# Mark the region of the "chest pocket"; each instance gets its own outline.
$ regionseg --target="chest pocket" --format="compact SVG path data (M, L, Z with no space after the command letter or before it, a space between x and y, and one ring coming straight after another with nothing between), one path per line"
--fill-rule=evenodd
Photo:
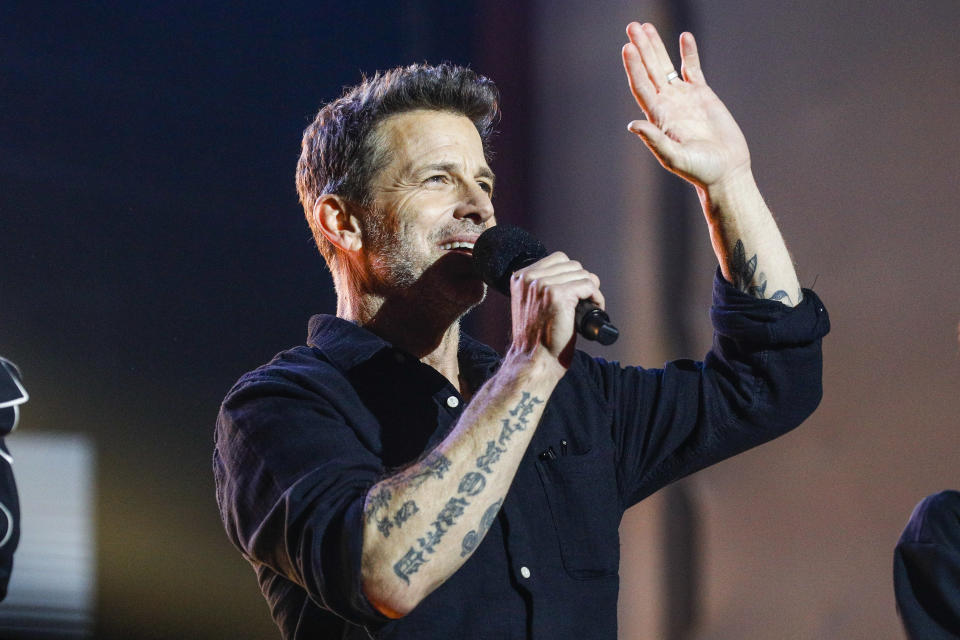
M612 453L595 448L583 454L560 456L554 459L538 460L537 467L558 537L563 564L568 574L575 579L590 579L616 574L619 569L619 529L620 514L618 494Z

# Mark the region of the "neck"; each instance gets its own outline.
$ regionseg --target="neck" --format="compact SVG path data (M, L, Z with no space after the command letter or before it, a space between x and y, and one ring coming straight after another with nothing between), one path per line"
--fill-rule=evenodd
M386 296L371 293L350 291L338 296L337 316L367 329L397 347L413 355L439 372L467 398L470 392L460 380L458 354L460 324L459 319L466 310L455 310L436 304L415 290L405 290Z

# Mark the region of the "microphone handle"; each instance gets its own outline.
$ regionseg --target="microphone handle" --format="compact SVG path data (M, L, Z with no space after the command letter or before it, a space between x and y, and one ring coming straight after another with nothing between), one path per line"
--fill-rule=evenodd
M577 305L575 313L575 324L577 332L588 340L592 340L606 346L615 342L619 336L619 330L611 323L608 315L597 305L589 300L580 300Z

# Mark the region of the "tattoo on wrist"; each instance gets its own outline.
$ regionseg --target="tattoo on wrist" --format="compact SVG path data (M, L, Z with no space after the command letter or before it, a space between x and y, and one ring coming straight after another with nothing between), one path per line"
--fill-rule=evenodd
M789 304L794 304L789 294L781 288L768 296L766 291L767 285L767 279L764 272L757 272L758 257L755 253L750 259L746 259L746 252L742 240L738 239L735 245L730 266L730 270L734 280L733 285L738 289L757 298L778 301L785 301Z

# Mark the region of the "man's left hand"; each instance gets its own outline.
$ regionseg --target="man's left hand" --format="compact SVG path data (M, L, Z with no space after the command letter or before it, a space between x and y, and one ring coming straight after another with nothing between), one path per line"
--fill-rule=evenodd
M641 24L633 22L626 27L630 42L624 45L622 52L623 60L631 91L647 118L629 123L630 130L639 135L664 167L700 187L708 188L750 171L750 157L746 141L738 125L724 105L706 83L700 64L696 43L692 34L686 31L680 36L681 72L677 74L656 28L650 23Z

